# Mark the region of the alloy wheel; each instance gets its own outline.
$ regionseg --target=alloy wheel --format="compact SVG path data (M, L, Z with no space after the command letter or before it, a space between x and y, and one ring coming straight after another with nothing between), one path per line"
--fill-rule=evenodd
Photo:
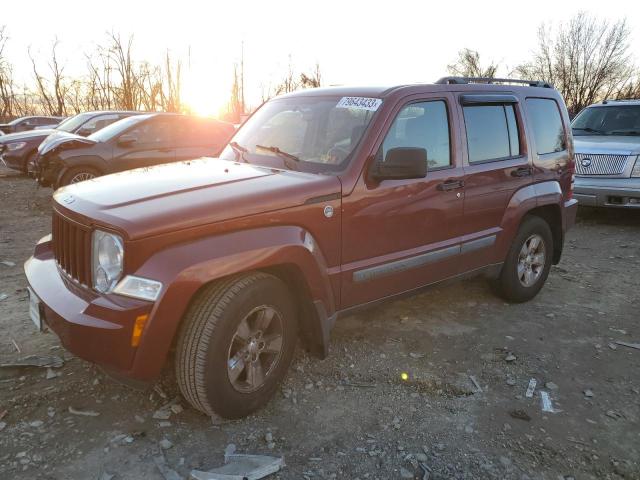
M517 272L518 278L521 284L525 287L531 287L538 281L542 274L544 269L546 258L546 250L543 238L537 234L533 234L524 242L521 249L518 257Z

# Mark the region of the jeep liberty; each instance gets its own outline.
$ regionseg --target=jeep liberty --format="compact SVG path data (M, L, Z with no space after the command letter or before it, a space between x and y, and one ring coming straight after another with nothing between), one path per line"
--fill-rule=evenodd
M179 389L191 405L204 413L236 418L250 414L268 401L287 372L299 337L307 349L321 357L327 356L331 328L337 318L378 302L414 292L446 280L484 273L507 302L527 302L541 290L552 265L560 261L565 233L575 220L576 202L572 197L574 166L572 137L566 108L559 93L547 83L448 77L433 84L396 86L392 88L327 88L299 91L269 100L247 120L218 158L204 158L112 174L62 188L54 193L52 234L41 239L24 267L29 284L31 318L40 329L49 328L58 335L65 348L119 378L145 385L157 379L172 351Z

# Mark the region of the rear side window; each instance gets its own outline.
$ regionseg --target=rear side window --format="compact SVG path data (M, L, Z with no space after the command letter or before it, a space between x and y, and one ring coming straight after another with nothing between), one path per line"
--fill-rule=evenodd
M469 162L474 163L503 159L520 156L520 148L517 121L513 104L501 104L499 105L472 105L463 107L467 138Z
M404 107L395 119L382 145L382 159L385 159L389 149L403 147L425 148L427 152L427 161L429 170L451 166L450 147L450 137L447 108L443 100L425 102L413 103Z
M557 103L553 99L527 98L526 103L528 112L528 116L531 120L537 152L540 155L549 153L560 152L566 149L565 133Z

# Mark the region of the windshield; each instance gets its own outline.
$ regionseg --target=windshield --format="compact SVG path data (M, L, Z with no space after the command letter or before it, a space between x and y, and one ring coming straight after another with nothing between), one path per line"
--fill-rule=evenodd
M590 135L640 135L640 105L635 105L619 106L608 106L590 107L584 110L576 117L572 123L573 134L577 136Z
M138 123L149 118L149 115L140 115L138 116L133 116L122 119L110 124L87 137L89 139L98 142L106 142L119 135L129 128Z
M356 97L321 97L291 96L293 97L272 100L265 104L244 124L219 157L225 160L253 163L260 165L313 172L317 173L343 170L382 100L376 99L367 99Z
M55 129L71 133L76 130L95 115L95 113L81 113L69 118L58 125Z

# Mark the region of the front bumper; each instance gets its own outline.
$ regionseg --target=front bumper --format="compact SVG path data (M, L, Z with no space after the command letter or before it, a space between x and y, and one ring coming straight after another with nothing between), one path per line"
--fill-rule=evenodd
M26 161L25 157L22 155L9 152L5 150L0 156L4 164L9 168L23 172L25 171Z
M581 206L626 208L640 208L640 178L597 178L593 177L575 176L574 191L573 195L578 201Z
M67 278L65 273L60 270L54 258L51 243L51 235L40 240L32 257L26 261L24 268L29 285L42 302L44 314L43 323L57 334L65 348L75 355L88 361L95 363L116 374L127 377L132 366L136 351L131 345L132 330L136 318L140 315L150 314L153 304L149 302L115 295L99 295Z

